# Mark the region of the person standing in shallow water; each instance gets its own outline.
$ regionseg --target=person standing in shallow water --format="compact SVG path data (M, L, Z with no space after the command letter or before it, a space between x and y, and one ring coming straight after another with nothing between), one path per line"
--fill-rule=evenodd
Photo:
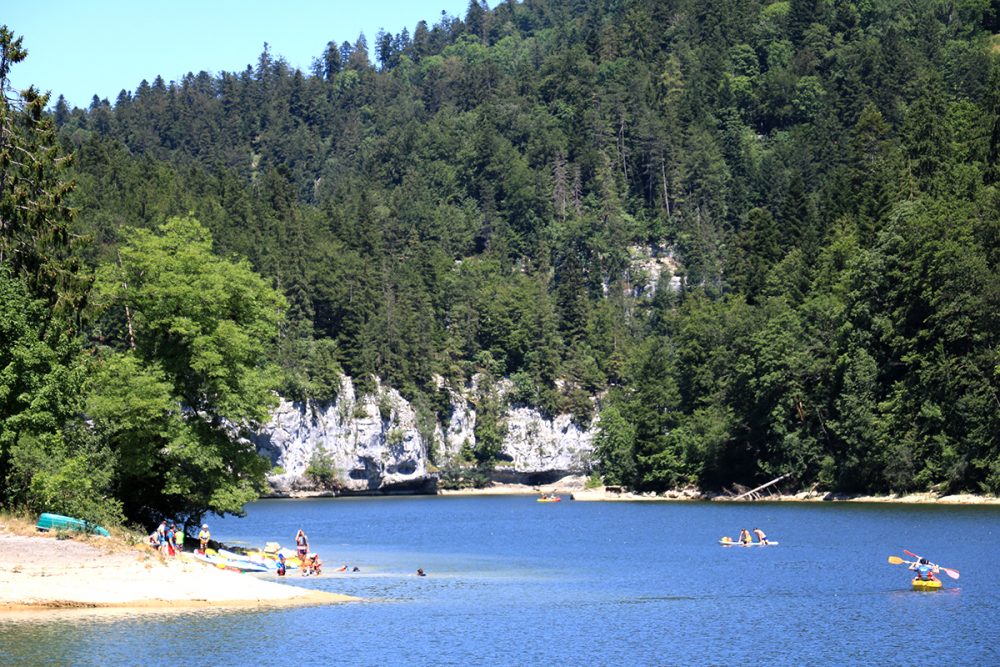
M309 544L307 536L302 529L299 529L296 535L295 539L297 550L297 554L300 560L303 561L308 553L309 549Z

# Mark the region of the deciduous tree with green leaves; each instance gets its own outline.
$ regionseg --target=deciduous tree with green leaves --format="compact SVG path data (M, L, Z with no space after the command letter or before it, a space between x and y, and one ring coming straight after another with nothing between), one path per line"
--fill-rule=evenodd
M267 417L267 408L274 404L278 374L269 357L275 346L286 300L250 269L246 261L225 259L213 254L210 233L192 218L173 218L155 230L129 230L117 260L98 267L93 299L103 314L96 332L104 343L90 387L88 410L98 433L110 443L120 459L119 493L129 517L144 522L163 514L196 518L206 511L240 513L244 504L255 498L269 465L242 436Z

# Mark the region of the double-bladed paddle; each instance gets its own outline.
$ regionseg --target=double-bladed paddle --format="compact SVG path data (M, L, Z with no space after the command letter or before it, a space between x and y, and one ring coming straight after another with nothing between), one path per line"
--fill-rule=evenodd
M933 563L928 563L933 567L942 571L953 579L960 579L960 571L950 568L943 567ZM915 558L919 561L921 557L909 551L904 549L903 552ZM901 559L900 562L906 562ZM891 557L890 558L891 563Z

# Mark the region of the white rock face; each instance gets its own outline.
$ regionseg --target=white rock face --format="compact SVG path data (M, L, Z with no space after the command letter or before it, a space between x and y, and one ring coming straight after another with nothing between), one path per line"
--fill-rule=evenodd
M661 276L666 273L670 274L669 287L671 291L679 291L681 287L681 278L677 275L679 267L672 249L665 246L644 247L634 246L629 248L630 256L629 276L632 281L634 296L651 296L655 295Z
M418 430L416 412L396 390L378 384L375 395L357 397L351 379L343 376L337 400L333 403L321 405L291 403L282 399L270 422L252 439L259 451L284 471L268 479L277 493L315 488L306 471L315 457L325 455L336 472L335 486L348 492L429 491L436 485L436 477L428 471L429 449L433 446L436 460L440 465L457 460L464 446L475 448L475 410L469 396L479 390L474 382L467 395L451 391L452 411L447 424L436 424L432 443L426 443ZM595 423L584 431L573 424L568 414L547 419L536 410L519 407L509 410L502 420L507 428L500 458L509 462L501 467L506 477L529 476L541 473L584 474L592 470ZM501 394L508 388L501 382Z
M304 476L319 448L328 456L336 473L338 486L353 491L383 490L425 483L429 478L426 468L427 456L425 446L417 430L416 416L411 406L394 390L378 386L375 396L356 397L352 381L343 376L336 403L323 405L295 404L282 400L269 423L254 439L259 452L269 457L273 464L282 468L285 473L269 477L272 485L280 492L309 486Z

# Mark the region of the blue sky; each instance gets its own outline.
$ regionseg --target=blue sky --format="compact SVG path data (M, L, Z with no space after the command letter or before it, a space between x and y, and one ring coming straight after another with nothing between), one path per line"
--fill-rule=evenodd
M122 89L134 91L143 78L151 82L159 74L168 82L191 72L239 71L256 61L266 41L273 55L283 56L290 65L308 72L312 59L321 55L328 41L353 41L364 31L374 59L374 39L379 27L396 34L405 27L411 33L421 18L432 25L440 19L442 10L453 16L464 17L469 0L287 0L215 0L156 2L137 0L0 0L0 22L22 37L29 54L25 61L12 67L10 81L15 88L35 87L52 93L52 104L61 93L72 106L87 106L94 94L113 102Z

